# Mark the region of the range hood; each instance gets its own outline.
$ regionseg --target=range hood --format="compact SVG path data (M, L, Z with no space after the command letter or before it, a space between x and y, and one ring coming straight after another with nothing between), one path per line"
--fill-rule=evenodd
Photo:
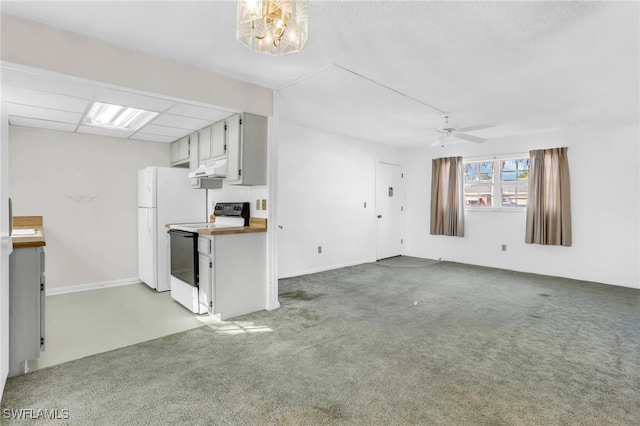
M219 179L223 179L226 178L227 172L227 162L226 158L221 160L217 160L205 163L201 165L195 170L189 173L189 178Z

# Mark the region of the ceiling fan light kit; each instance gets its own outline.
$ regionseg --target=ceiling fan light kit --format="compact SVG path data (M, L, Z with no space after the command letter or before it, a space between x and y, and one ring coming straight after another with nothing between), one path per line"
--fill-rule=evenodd
M271 55L283 55L298 52L303 48L307 40L308 31L307 12L307 0L238 0L236 38L250 50Z

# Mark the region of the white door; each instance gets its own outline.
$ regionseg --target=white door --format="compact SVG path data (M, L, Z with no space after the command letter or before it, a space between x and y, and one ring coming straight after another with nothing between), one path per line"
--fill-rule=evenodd
M378 162L376 169L376 213L377 259L381 259L402 255L403 231L403 178L401 166Z
M157 288L157 256L156 208L138 208L138 278L152 288Z

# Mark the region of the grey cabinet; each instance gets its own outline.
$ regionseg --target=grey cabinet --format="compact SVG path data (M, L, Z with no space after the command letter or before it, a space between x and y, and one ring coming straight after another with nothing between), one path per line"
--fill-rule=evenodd
M243 113L227 118L227 153L228 167L226 184L243 185L267 185L267 154L268 122L266 117L248 113Z
M209 313L217 316L223 320L265 309L266 303L266 232L217 235L200 235L198 242L199 256L199 276L200 292L204 294L210 307ZM201 302L204 295L200 295ZM242 252L242 256L237 255Z
M171 166L188 165L190 160L190 140L188 136L176 141L172 142L170 146L170 162Z
M195 132L188 137L190 141L191 150L190 152L189 167L190 171L197 169L200 164L200 149L201 147L199 142L200 132ZM217 189L222 188L222 181L220 180L205 179L191 178L190 181L191 187L195 189ZM207 137L207 132L205 132L204 137Z
M227 153L227 128L226 121L221 121L211 126L211 146L212 160L220 159L226 157Z
M9 292L9 376L15 376L26 372L27 361L38 358L45 347L45 278L44 274L45 254L43 247L16 248L10 255Z
M212 160L212 154L211 131L211 126L204 128L197 132L198 138L198 163L201 164L208 162Z
M201 164L226 157L227 142L226 137L226 121L221 121L199 131L198 136L199 164Z

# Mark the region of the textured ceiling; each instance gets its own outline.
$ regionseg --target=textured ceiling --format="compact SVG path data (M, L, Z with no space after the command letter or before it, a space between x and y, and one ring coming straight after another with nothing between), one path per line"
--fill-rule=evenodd
M271 57L249 52L235 40L235 1L43 2L1 2L2 12L23 17L275 89L287 85L281 96L296 99L293 88L306 96L291 111L288 121L346 134L355 132L379 134L404 140L422 135L433 122L434 111L424 104L455 114L462 126L491 121L498 126L479 135L486 137L602 122L608 125L638 123L639 9L638 2L444 2L418 1L309 1L309 41L302 52L284 57ZM350 119L342 123L330 119L338 95L352 104ZM371 126L372 107L379 115L402 114L408 119L397 119L397 128ZM373 91L387 102L371 104ZM322 89L326 87L341 86L343 91ZM357 84L353 77L358 75L367 77ZM404 134L400 129L415 129Z

